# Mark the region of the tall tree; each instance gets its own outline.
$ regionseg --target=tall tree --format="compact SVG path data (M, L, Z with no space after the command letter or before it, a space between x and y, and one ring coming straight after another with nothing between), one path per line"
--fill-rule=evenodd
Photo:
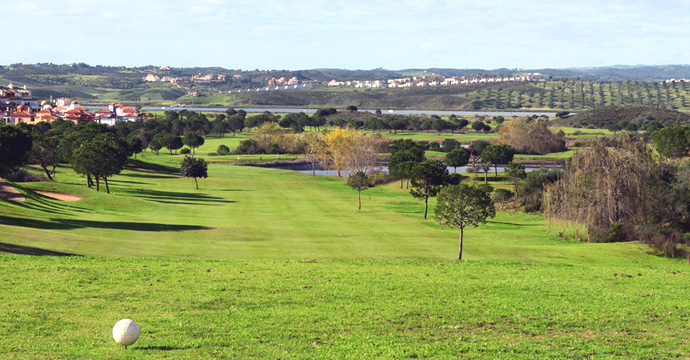
M31 163L39 164L44 171L49 180L52 181L55 173L55 168L59 161L58 151L57 150L59 142L59 137L49 133L43 134L34 134L33 145L30 154L29 159ZM48 169L49 165L52 168L50 172Z
M181 171L182 175L186 177L190 177L194 178L195 182L196 189L198 189L198 183L197 178L207 178L207 164L203 158L194 158L186 155L182 162L181 167Z
M191 148L192 150L192 154L195 155L195 149L204 144L204 138L201 136L194 133L188 133L183 136L182 140L183 144Z
M512 161L514 156L514 150L510 146L502 144L488 145L483 151L481 155L482 162L493 164L495 172L495 176L497 176L497 166L500 164L506 164Z
M75 172L87 175L93 175L96 181L97 192L101 189L99 182L102 178L106 187L106 192L109 193L109 189L108 178L114 175L119 174L124 167L131 151L126 142L110 132L97 135L94 139L83 144L77 149L74 150L71 163Z
M436 221L442 226L452 226L460 229L458 260L462 260L464 227L475 226L486 223L486 218L493 218L495 215L495 209L492 200L487 192L479 188L462 184L448 186L443 189L438 196L437 204L434 210Z
M412 196L420 199L424 199L425 203L424 219L427 219L428 207L428 201L429 197L436 196L441 189L446 184L449 175L446 167L442 162L434 160L427 160L414 166L411 172L411 180L413 188L411 191Z
M361 210L361 190L365 189L369 187L368 177L367 174L361 171L358 171L348 176L347 180L347 184L358 192L358 210Z
M7 125L0 125L0 174L4 174L8 171L13 170L18 166L24 164L28 158L32 147L33 142L30 134L18 127Z
M457 167L467 165L469 161L470 156L469 152L465 149L461 147L452 150L446 154L445 158L445 162L448 166L452 166L454 169L454 173L457 173Z
M525 179L527 175L525 168L525 166L519 163L509 162L505 167L504 171L513 184L515 189L515 194L518 195L518 187L517 185L519 180Z

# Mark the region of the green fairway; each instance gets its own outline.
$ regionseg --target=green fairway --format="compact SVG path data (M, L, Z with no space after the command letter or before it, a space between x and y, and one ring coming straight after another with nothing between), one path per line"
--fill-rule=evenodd
M38 257L12 256L0 257L2 293L0 319L4 330L0 350L3 359L106 358L162 358L185 359L214 358L307 358L330 359L397 358L537 359L552 358L683 358L690 350L687 340L689 297L687 269L675 263L639 254L636 260L624 265L561 265L479 262L390 261L255 261L223 261L126 258ZM127 317L137 321L141 330L139 341L126 350L112 341L111 330L116 321Z
M0 358L50 359L57 358L417 358L581 358L590 356L636 358L674 357L690 350L685 338L689 307L685 262L650 255L648 248L637 243L589 244L573 239L574 232L555 224L551 229L542 216L502 211L482 227L465 229L464 262L456 263L459 230L439 227L433 220L433 198L429 220L422 220L424 205L395 182L362 192L363 211L357 212L357 195L341 178L309 175L291 171L228 165L209 165L209 178L199 180L200 190L194 190L194 181L172 173L146 171L142 168L177 170L181 157L147 152L138 158L145 162L110 179L112 195L85 188L84 180L69 168L59 167L56 182L15 184L28 198L23 204L0 200L0 266L0 322L4 329ZM111 328L121 318L133 318L143 330L139 342L125 350L112 341ZM81 195L84 200L63 203L28 190L39 189ZM208 139L199 154L210 152L225 139ZM509 188L504 178L494 184ZM31 256L27 255L86 255L82 256Z

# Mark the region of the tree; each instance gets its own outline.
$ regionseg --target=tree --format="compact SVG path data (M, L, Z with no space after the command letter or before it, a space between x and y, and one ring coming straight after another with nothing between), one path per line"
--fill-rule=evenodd
M154 151L156 155L158 155L160 150L163 146L161 143L162 137L161 135L157 135L152 138L152 140L148 143L150 149Z
M135 160L136 158L136 154L139 153L143 152L144 148L145 148L144 143L138 135L137 137L135 133L131 133L128 137L128 143L131 151L134 155ZM133 135L135 136L130 136Z
M409 139L399 140L394 141L390 147L392 153L388 165L389 174L396 179L400 179L402 188L405 179L409 179L412 167L416 164L420 163L425 160L424 151L417 143Z
M564 139L560 138L549 129L547 125L543 123L525 119L515 119L501 125L498 130L499 138L498 142L504 144L509 145L519 153L530 154L537 154L542 155L553 152L563 151L566 149Z
M195 149L200 146L204 144L204 139L202 136L192 133L188 133L183 136L182 140L183 144L191 148L193 152L192 154L195 155Z
M446 167L442 162L434 160L427 160L414 166L411 171L411 180L413 188L411 191L412 196L420 199L424 199L425 203L424 219L427 219L428 207L428 201L429 197L436 196L441 189L446 183L449 175Z
M32 147L33 142L30 134L18 127L7 125L0 125L0 174L4 174L8 171L13 170L18 166L24 164L28 158Z
M177 150L181 148L182 148L183 144L181 137L174 135L167 135L163 137L162 138L161 144L170 151L170 155L173 155L173 150Z
M518 189L517 185L518 181L526 178L527 174L524 165L517 163L513 162L509 162L504 169L504 171L513 184L514 185L516 196L518 193Z
M470 226L478 227L476 226L486 223L486 218L493 218L495 215L495 209L492 201L488 193L476 187L470 186L463 184L449 186L442 190L439 195L436 207L434 210L436 220L442 227L451 226L458 228L460 231L458 260L462 260L464 228Z
M106 188L106 192L109 193L109 185L107 179L112 176L120 173L124 167L131 151L126 142L115 135L111 133L103 133L98 135L94 139L83 144L73 152L71 163L75 172L86 175L93 175L95 179L97 191L100 191L99 180L103 178Z
M44 171L49 180L52 181L53 179L54 172L59 160L57 149L59 142L58 136L51 136L48 134L36 134L33 141L33 145L30 152L29 161L32 163L39 164ZM48 171L48 166L52 166L52 171Z
M654 131L651 135L652 140L655 142L657 151L664 156L668 158L673 158L685 156L690 149L690 128L685 126L674 125Z
M478 131L484 131L485 126L484 122L480 121L474 121L471 126L473 130Z
M207 178L207 164L203 158L194 158L186 155L182 162L181 167L181 174L186 177L190 177L194 178L195 182L196 189L198 189L198 183L197 178Z
M512 161L514 156L514 150L510 146L501 144L487 146L483 151L481 155L482 162L489 163L494 165L495 172L495 176L497 176L497 168L498 164L506 164Z
M228 130L233 132L233 136L236 136L236 132L238 131L242 131L243 130L245 126L245 122L244 117L243 117L239 115L234 115L229 118L226 121L228 125Z
M354 189L358 191L358 199L359 205L358 210L361 210L361 190L368 188L369 184L368 182L368 178L367 174L361 171L358 171L348 176L347 180L347 184Z
M353 105L351 105L346 108L346 110L347 110L351 112L357 112L358 110L357 106Z
M448 153L453 150L458 148L462 146L461 145L460 142L454 139L444 139L442 143L442 151Z
M454 173L457 173L457 167L467 165L470 157L469 153L465 148L460 147L450 151L445 157L445 162L448 166L452 166L454 169Z

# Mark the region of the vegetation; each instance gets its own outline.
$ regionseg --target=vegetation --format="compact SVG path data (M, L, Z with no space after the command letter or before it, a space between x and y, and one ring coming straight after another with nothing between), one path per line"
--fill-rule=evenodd
M462 184L446 186L439 194L437 204L434 210L436 221L442 226L450 226L458 228L460 232L458 260L462 260L464 229L469 226L476 226L486 223L486 218L493 218L495 215L495 209L492 201L488 193L484 190L477 187L470 186Z
M502 124L499 130L499 142L514 148L516 152L526 154L544 154L566 150L565 141L552 132L545 123L528 119L517 119L506 123Z
M690 124L690 115L677 111L659 107L646 105L613 105L580 112L576 114L554 123L565 126L587 127L603 129L607 129L612 126L619 126L618 130L624 130L629 124L634 124L639 129L647 129L649 125L656 126L660 124L664 126L672 125L677 122L684 124ZM690 83L686 85L690 90Z
M197 178L208 178L207 169L207 164L204 159L200 158L195 159L195 158L186 155L181 164L180 171L183 176L190 178L194 178L195 184L196 189L198 190L198 183Z

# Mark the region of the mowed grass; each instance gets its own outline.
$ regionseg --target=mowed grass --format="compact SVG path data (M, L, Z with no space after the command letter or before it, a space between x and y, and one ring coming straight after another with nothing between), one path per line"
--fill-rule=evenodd
M659 259L649 259L645 265L569 265L471 262L334 260L330 261L190 260L139 258L105 258L1 256L0 322L3 327L0 355L3 359L108 358L162 358L185 359L213 358L320 359L402 358L525 359L564 358L685 358L690 350L688 339L690 303L689 270ZM125 350L111 339L112 325L124 317L135 319L142 331L138 342Z
M194 180L171 174L128 170L110 179L112 195L86 189L83 178L74 174L70 168L58 168L57 183L30 183L17 186L29 197L25 203L2 202L0 213L0 242L52 251L93 256L142 256L217 259L418 259L451 260L456 256L459 230L450 228L442 229L433 220L434 199L430 200L429 220L423 220L424 205L395 183L366 190L362 193L363 211L357 211L357 193L345 184L342 178L312 175L286 170L210 164L209 178L199 179L200 189L194 190ZM641 253L643 248L633 244L592 245L557 241L559 229L549 230L543 217L518 213L500 213L483 227L466 229L465 257L474 260L542 262L559 262L564 256L572 262L583 263L605 259L609 262L626 262L630 253ZM78 194L86 197L79 202L67 203L30 193L29 188ZM172 168L179 164L180 156L146 154L138 158ZM599 246L614 253L601 253Z
M683 261L649 255L649 249L636 243L588 244L558 234L574 235L555 223L551 230L543 217L520 213L500 213L484 226L465 230L464 262L456 262L458 229L441 229L433 220L433 199L428 220L422 220L423 204L395 183L363 191L363 211L357 212L357 194L340 179L281 170L209 164L209 178L199 180L200 190L194 190L194 181L175 174L128 170L110 180L112 194L85 189L84 180L67 168L58 168L57 182L16 184L28 199L23 203L0 202L0 253L0 290L1 358L47 359L64 358L324 358L526 358L645 358L684 357L688 352L689 270ZM112 326L122 318L134 318L143 330L139 341L126 351L111 339ZM40 196L28 189L42 189L82 195L84 200L68 203ZM141 159L161 167L176 168L181 157L146 153ZM27 255L72 255L84 256L31 256Z

